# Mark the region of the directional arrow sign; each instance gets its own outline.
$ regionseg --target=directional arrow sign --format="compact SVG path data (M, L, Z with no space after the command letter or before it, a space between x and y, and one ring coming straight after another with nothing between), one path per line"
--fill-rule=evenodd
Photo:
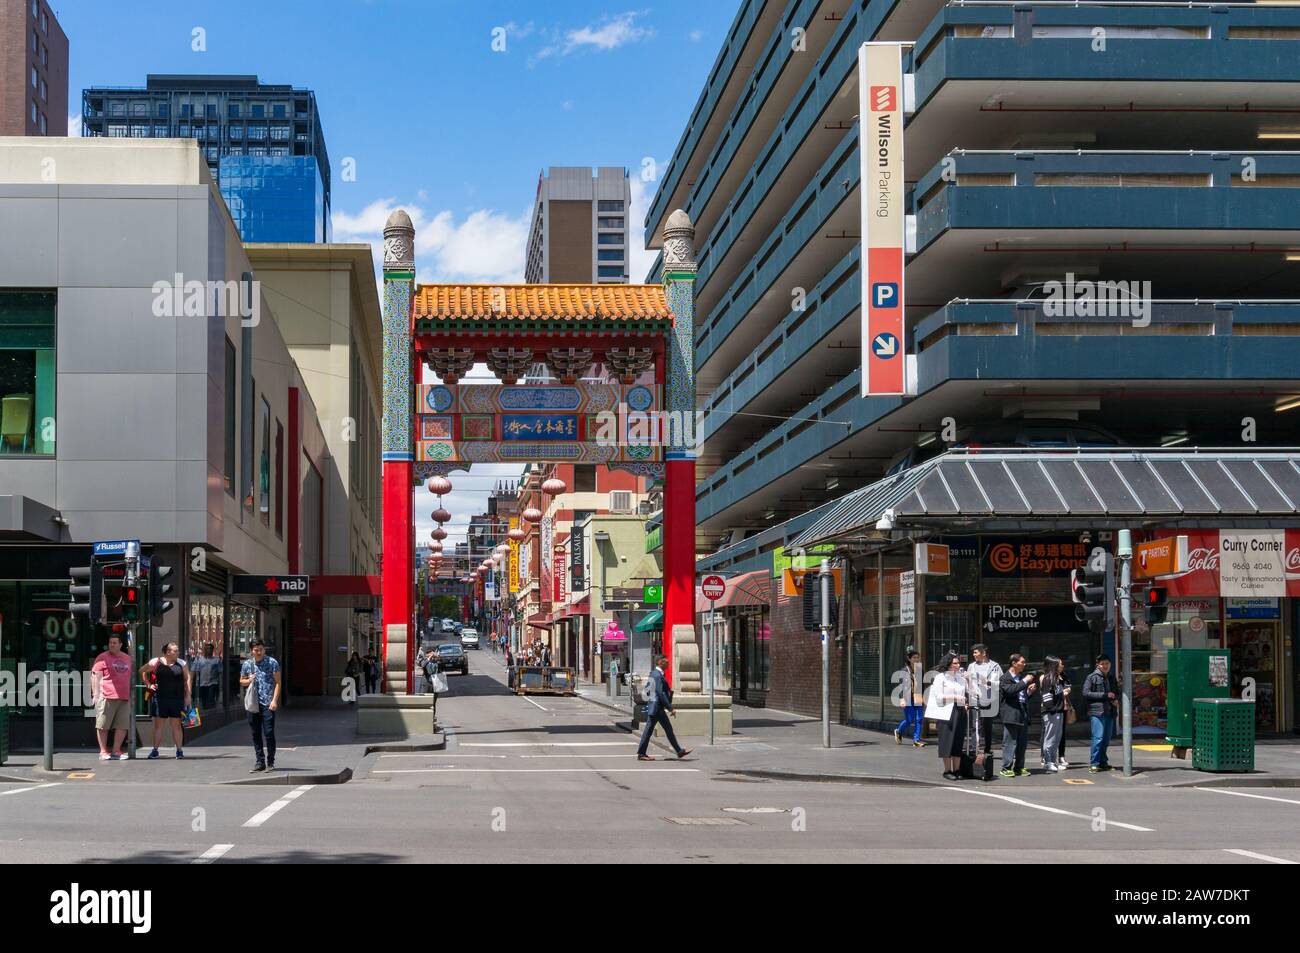
M887 359L895 356L898 352L898 339L893 334L887 333L882 333L875 337L872 344L873 353L879 358Z

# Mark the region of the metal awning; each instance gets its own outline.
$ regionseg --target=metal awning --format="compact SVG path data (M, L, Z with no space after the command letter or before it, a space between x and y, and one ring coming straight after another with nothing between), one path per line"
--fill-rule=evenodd
M660 610L654 610L648 614L633 626L633 630L637 632L643 632L658 631L662 629L663 621L663 612Z
M843 497L823 518L796 537L788 548L856 539L883 543L878 521L897 529L1016 531L1136 527L1191 528L1276 528L1300 526L1300 452L1285 450L1255 452L1162 450L1158 449L1053 451L1001 449L994 451L953 451Z

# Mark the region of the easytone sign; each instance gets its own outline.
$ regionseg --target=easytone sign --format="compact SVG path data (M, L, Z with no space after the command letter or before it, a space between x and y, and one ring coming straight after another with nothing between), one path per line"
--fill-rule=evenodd
M904 260L906 212L904 204L902 44L896 43L864 43L859 50L859 92L862 241L862 257L861 396L905 394L904 351Z

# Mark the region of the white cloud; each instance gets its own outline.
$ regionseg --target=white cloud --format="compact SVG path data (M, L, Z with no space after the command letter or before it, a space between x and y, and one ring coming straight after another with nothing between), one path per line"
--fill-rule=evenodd
M561 103L563 111L570 112L574 110L574 104L572 100L565 100Z
M452 210L441 210L432 216L419 204L399 204L395 198L376 199L355 215L339 210L333 213L332 221L335 242L370 242L379 262L383 226L395 208L404 207L416 230L416 258L420 281L505 282L522 282L531 207L514 216L489 209L475 210L460 221Z
M628 223L630 248L629 265L629 280L634 283L639 283L645 280L658 254L657 250L644 249L644 221L659 184L657 180L647 181L643 179L637 167L632 170L629 178L631 197ZM666 167L668 160L656 160L655 169L661 169Z
M689 32L688 37L693 42L698 42L704 37L704 30L696 29Z
M68 137L81 137L82 129L82 118L81 114L70 114L67 121L68 125L68 129L67 133Z
M630 11L611 18L605 18L596 25L590 25L566 32L566 41L563 51L565 55L583 47L593 47L599 50L607 51L652 37L654 33L653 28L637 26L635 21L642 13Z

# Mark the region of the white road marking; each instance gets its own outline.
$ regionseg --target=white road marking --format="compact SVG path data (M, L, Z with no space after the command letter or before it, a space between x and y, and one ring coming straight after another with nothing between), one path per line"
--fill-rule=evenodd
M418 769L385 769L372 772L377 774L420 773L598 773L602 774L615 773L656 773L685 772L698 773L700 769L688 768L637 768L615 769L589 768L531 768L525 769L503 768L470 768L460 769L451 764L440 768Z
M1094 820L1092 815L1075 812L1033 803L1019 798L987 792L954 787L945 786L945 789L971 795L988 797L1046 812L1090 821ZM1112 826L1140 832L1154 832L1153 829L1111 820L1108 816L1104 822L1107 827Z
M211 863L219 859L231 850L236 845L232 844L216 844L207 850L204 854L192 861L192 864L204 864Z
M548 710L527 696L522 696L524 700L528 702L544 712Z
M1297 861L1289 860L1242 849L1224 849L1226 852L1241 856L1260 860L1277 864L1294 865L1298 863Z
M432 758L437 757L470 758L505 759L509 755L501 754L457 754L441 751L424 753L404 753L382 754L379 758Z
M21 787L1 792L0 796L12 795L28 791L57 786L62 782L49 782L40 784Z
M530 742L486 743L460 742L459 747L484 748L559 747L567 748L580 747L635 746L639 743L635 741L609 741L605 742Z
M1300 805L1300 800L1291 799L1253 794L1237 791L1197 786L1196 790L1220 794L1266 800Z
M620 754L598 754L576 753L568 753L564 754L546 754L532 755L524 754L519 756L520 759L576 758L591 759L611 759L615 758L622 759L628 756L626 753ZM491 757L506 757L504 756L488 756Z
M308 785L299 786L245 822L242 826L253 828L259 827L294 800L300 797L316 785Z

